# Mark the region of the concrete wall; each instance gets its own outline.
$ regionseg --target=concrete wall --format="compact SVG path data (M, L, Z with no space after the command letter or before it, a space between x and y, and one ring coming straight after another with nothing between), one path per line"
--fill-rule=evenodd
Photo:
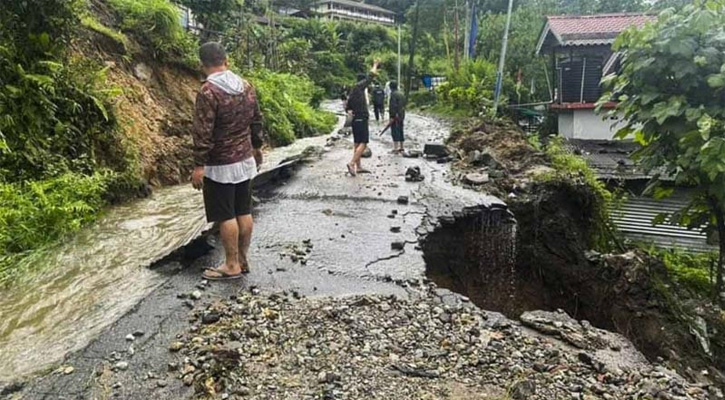
M602 140L613 140L615 134L621 125L612 126L616 121L609 119L603 120L601 116L595 113L594 110L586 109L584 110L562 110L559 114L559 133L566 138L577 139Z

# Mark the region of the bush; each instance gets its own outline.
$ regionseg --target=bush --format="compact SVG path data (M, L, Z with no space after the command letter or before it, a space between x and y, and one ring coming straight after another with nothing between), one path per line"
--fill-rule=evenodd
M154 57L167 60L177 58L187 61L194 58L197 47L196 40L183 29L180 20L180 14L177 7L167 0L109 0L110 5L120 14L122 21L122 29L133 34L139 42L154 49Z
M265 122L265 126L272 145L279 146L290 144L297 138L313 136L329 132L335 124L335 116L329 113L317 110L313 107L313 103L319 104L324 93L322 89L317 87L307 78L285 73L274 73L267 70L260 70L250 75L250 80L256 88Z

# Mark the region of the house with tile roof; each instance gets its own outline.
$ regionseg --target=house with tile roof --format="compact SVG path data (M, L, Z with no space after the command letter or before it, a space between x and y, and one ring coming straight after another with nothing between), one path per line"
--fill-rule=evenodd
M602 93L600 82L603 77L617 70L619 54L612 51L612 45L619 34L630 27L642 27L648 22L656 20L656 16L639 13L623 13L580 16L549 16L540 36L536 50L537 55L550 55L551 65L549 72L553 102L550 107L558 112L559 133L567 138L589 140L611 140L618 127L617 120L602 120L601 116L594 113L595 105Z

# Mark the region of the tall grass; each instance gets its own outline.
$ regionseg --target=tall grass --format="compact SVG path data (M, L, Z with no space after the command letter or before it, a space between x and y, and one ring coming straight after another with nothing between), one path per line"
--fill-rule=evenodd
M153 49L155 58L167 59L179 56L183 59L193 56L196 50L196 40L187 33L181 25L179 9L168 0L109 0L109 4L118 12L122 20L121 29L131 33L143 44L149 46Z

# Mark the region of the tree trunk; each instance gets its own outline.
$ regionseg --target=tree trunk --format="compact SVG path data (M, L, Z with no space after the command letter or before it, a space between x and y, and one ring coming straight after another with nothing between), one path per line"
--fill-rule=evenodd
M454 41L455 45L454 50L455 48L454 61L454 69L458 72L460 66L459 55L460 50L459 35L459 15L458 4L457 0L455 4L454 25Z
M715 211L716 220L718 232L719 252L718 262L716 272L715 297L716 301L722 304L725 302L721 295L725 291L724 282L725 254L725 216L721 207L718 206Z
M406 98L408 98L411 90L414 73L414 60L416 47L416 43L418 38L418 32L419 18L420 4L421 0L417 0L416 2L413 25L413 29L409 47L409 59L407 71L408 74L405 87L405 92Z

